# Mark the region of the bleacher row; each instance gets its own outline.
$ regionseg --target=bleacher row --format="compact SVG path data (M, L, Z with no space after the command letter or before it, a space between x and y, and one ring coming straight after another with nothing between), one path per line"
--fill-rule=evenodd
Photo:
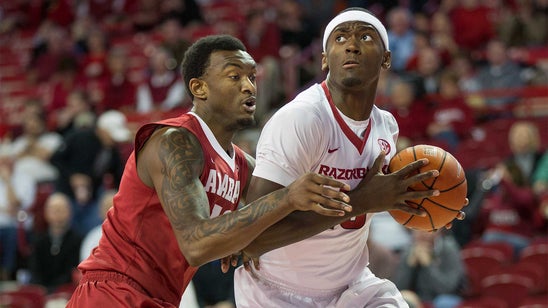
M464 301L459 304L458 308L540 308L548 306L548 238L542 238L534 241L517 256L514 256L512 246L504 242L488 243L477 241L470 242L461 249L461 256L466 269L467 285L463 291Z

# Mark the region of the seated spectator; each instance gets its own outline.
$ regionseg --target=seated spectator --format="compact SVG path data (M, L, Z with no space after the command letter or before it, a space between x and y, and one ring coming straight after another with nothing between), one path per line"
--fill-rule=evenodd
M506 242L512 244L516 257L530 242L542 224L542 219L538 210L539 203L532 188L533 176L539 165L542 154L540 150L540 141L538 129L532 122L515 122L509 131L508 140L512 154L502 162L494 168L488 171L482 185L488 191L482 204L480 221L484 227L481 239L486 242Z
M73 205L74 227L83 234L102 222L97 209L97 199L103 189L118 188L124 164L121 158L120 149L116 146L121 142L125 142L131 138L131 133L126 126L126 117L118 111L111 110L104 113L98 118L95 127L76 130L66 136L63 146L53 154L51 161L58 168L60 175L56 184L56 190L68 195ZM109 183L109 187L105 187L105 183Z
M490 18L490 9L483 5L482 1L478 0L468 0L464 1L442 1L444 6L448 2L454 6L445 8L451 20L453 29L455 29L454 36L456 43L460 48L469 52L477 51L482 49L487 41L493 38L495 35L492 22Z
M412 230L412 243L402 255L400 263L395 273L393 281L400 290L409 290L417 294L422 302L431 304L433 308L454 307L460 302L459 292L465 280L465 275L464 266L460 258L460 248L452 234L445 230L441 230L434 232L427 232L416 230Z
M413 85L409 82L405 80L401 80L394 83L392 87L391 94L390 106L388 109L394 116L400 128L400 136L406 137L414 141L423 140L426 136L426 129L428 121L431 118L430 113L425 103L417 98Z
M87 258L95 247L97 246L102 235L102 225L100 224L95 227L88 232L84 237L80 250L80 262ZM108 211L113 205L113 199L117 191L118 190L106 190L102 195L99 203L99 207L100 215L103 221L105 219Z
M391 69L397 72L403 71L409 59L413 54L415 50L415 34L412 28L412 16L410 11L403 7L397 7L392 9L388 13L388 36L390 47L392 54L392 64Z
M528 0L520 0L512 2L517 5L516 11L505 15L498 24L498 32L500 39L509 47L522 46L532 47L545 45L548 39L548 20L546 17L546 3L541 4L542 1Z
M535 193L538 197L540 201L539 209L540 215L542 219L540 230L548 230L548 151L547 149L538 164L533 175L533 189ZM540 236L546 236L546 234L541 233Z
M487 108L504 110L508 105L513 104L516 100L516 94L509 94L499 93L513 89L517 89L523 86L524 84L521 74L522 70L519 65L508 57L508 48L501 40L492 40L487 44L486 57L487 63L481 66L478 71L477 78L481 91L492 91L485 96L485 104Z
M65 195L61 193L55 193L47 198L44 212L48 227L47 232L39 236L32 245L32 251L29 262L29 267L31 275L31 283L39 284L47 288L48 292L53 292L59 286L72 282L73 272L76 268L79 262L79 251L81 243L81 236L71 225L71 210L70 199Z
M183 58L185 52L190 45L190 42L183 38L182 34L183 30L181 26L179 21L173 16L165 19L158 28L159 29L160 41L160 46L168 50L175 60L178 68L179 68Z
M169 51L163 48L157 48L153 53L150 59L150 71L148 76L138 88L137 93L137 111L140 113L146 113L154 111L168 111L178 107L182 107L186 99L185 86L179 74L176 70L177 64L174 58L170 55Z
M55 132L49 131L46 126L45 118L43 113L27 112L23 119L23 130L22 134L15 138L2 152L6 153L9 158L13 160L15 169L29 177L35 182L43 182L54 181L58 175L56 168L51 164L49 160L54 151L62 144L62 136Z
M116 110L124 112L132 112L136 111L136 94L137 88L135 84L130 80L128 72L128 55L126 50L120 47L114 47L109 50L107 61L107 75L103 80L101 85L102 97L97 106L97 112L101 113L108 110Z
M431 99L431 108L433 106L432 119L428 125L427 130L428 136L433 140L444 143L449 151L455 151L461 140L465 139L469 135L474 123L474 115L472 110L465 102L458 84L458 78L456 74L450 70L446 70L440 77L440 83L439 94Z
M31 58L28 68L28 80L32 83L41 83L48 82L58 69L59 66L62 59L68 58L75 59L75 58L71 50L71 43L65 30L59 26L50 21L46 21L41 26L36 35L35 44L32 51Z
M27 210L32 204L35 197L36 186L32 178L19 173L13 173L12 166L10 160L4 158L0 158L0 281L7 280L13 280L13 275L16 269L18 243L17 238L18 214L20 210Z
M50 125L54 125L57 132L64 136L66 136L74 130L93 126L96 116L91 104L88 93L82 89L72 89L68 94L66 98L66 105L58 110L53 116L55 118L50 118Z

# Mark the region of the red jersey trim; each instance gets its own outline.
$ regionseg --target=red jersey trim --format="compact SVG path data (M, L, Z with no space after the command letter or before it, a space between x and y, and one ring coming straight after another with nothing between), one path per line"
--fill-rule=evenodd
M366 128L363 140L358 136L354 133L340 115L338 110L332 99L331 95L325 81L324 80L321 84L328 101L334 117L337 122L343 131L345 135L352 143L356 148L360 154L362 154L366 144L371 131L371 119Z

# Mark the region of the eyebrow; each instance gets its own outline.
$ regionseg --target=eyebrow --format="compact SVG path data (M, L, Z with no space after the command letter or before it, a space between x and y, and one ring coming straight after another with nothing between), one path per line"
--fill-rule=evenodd
M373 25L365 23L363 23L363 22L358 25L355 27L361 30L372 30L376 32L377 32L377 30ZM345 24L347 25L340 25L336 27L333 31L333 32L337 32L335 31L346 33L351 31L349 24ZM355 21L358 22L360 21Z

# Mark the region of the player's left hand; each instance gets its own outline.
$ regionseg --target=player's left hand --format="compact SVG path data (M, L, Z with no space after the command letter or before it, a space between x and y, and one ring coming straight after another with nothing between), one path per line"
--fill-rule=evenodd
M241 251L240 253L236 253L229 256L227 256L221 259L221 269L223 273L227 273L230 268L230 266L236 267L238 265L238 261L241 254Z
M259 257L253 257L243 252L242 255L242 260L244 267L245 270L249 272L250 270L251 272L251 266L255 266L255 270L260 270L260 264Z
M457 215L456 218L458 220L464 220L466 216L465 212L461 210ZM448 230L452 228L452 222L449 222L446 226L445 224L445 228ZM465 198L465 202L464 206L467 206L469 203L469 199L467 198Z

